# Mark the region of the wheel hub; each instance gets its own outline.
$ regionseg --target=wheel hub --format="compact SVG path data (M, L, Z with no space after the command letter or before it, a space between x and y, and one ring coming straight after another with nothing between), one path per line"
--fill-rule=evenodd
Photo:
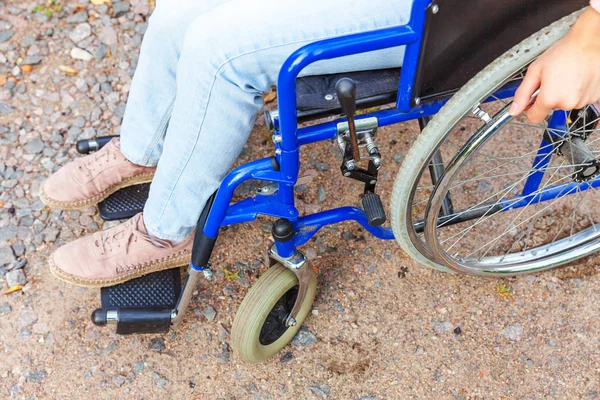
M568 163L572 165L573 173L572 178L577 182L586 182L597 176L600 172L600 162L597 160L592 151L580 137L574 136L564 142L559 148L558 153L565 157Z
M289 290L286 294L282 296L271 310L264 323L260 333L259 340L261 344L266 346L275 342L287 331L288 327L286 323L287 318L290 314L294 306L298 293L299 287L295 286Z
M573 166L573 180L577 182L586 182L591 180L600 174L600 162L594 155L594 153L586 143L587 139L596 131L600 114L595 105L591 105L582 109L570 111L567 123L568 131L566 140L564 137L554 137L546 130L545 138L556 145L555 150L558 155L565 157L568 163Z

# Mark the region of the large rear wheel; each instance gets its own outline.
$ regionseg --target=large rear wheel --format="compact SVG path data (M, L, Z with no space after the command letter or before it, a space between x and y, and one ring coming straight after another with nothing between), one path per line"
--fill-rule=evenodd
M423 265L447 272L452 270L447 262L430 248L424 233L425 212L435 186L432 182L428 168L436 154L442 157L444 170L478 130L486 124L487 117L495 115L503 108L525 73L528 65L553 44L566 34L581 12L579 11L561 19L538 32L511 49L479 73L451 98L445 106L432 119L417 139L411 148L397 175L392 196L391 213L391 223L397 241L410 256ZM519 136L527 137L527 129L523 126L512 125ZM481 190L487 189L482 183Z

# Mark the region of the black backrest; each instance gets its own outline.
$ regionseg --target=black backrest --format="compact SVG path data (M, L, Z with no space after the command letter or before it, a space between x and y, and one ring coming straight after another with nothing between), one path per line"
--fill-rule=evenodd
M547 25L587 5L590 0L436 0L439 10L436 14L431 13L432 7L428 9L427 25L417 77L415 96L423 98L435 97L456 91L477 73L510 48Z

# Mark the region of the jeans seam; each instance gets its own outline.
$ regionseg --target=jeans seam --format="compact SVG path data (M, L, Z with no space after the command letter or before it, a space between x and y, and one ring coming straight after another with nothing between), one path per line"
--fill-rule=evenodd
M167 122L170 118L174 105L174 100L172 100L169 106L165 112L164 116L163 116L150 144L144 154L143 158L133 157L126 151L125 146L121 146L120 152L131 162L137 165L149 167L154 167L158 164L158 160L150 160L150 155L154 150L160 138L161 134L166 131Z
M146 163L150 162L150 155L154 150L164 132L166 131L167 125L173 110L175 101L175 97L170 103L162 118L158 127L154 134L153 138L148 147L144 156L144 159ZM153 162L156 164L159 161L157 160Z

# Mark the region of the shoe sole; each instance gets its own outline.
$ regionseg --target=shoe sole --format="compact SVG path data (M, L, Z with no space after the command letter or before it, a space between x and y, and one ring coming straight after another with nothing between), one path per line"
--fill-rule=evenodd
M136 267L134 272L113 278L91 279L84 279L71 274L66 273L57 266L54 261L54 254L49 259L49 268L51 273L57 278L65 282L79 286L91 288L99 288L117 285L128 281L151 273L174 268L183 266L189 264L191 257L191 251L186 250L167 258L147 263L143 269L137 269Z
M145 174L132 177L124 180L110 187L103 192L89 199L73 202L63 202L51 199L47 197L43 189L43 183L40 187L40 191L39 196L42 202L47 206L51 208L65 210L74 210L84 208L90 206L95 206L100 202L104 200L114 193L121 189L139 184L151 182L154 176L154 173L150 174Z

